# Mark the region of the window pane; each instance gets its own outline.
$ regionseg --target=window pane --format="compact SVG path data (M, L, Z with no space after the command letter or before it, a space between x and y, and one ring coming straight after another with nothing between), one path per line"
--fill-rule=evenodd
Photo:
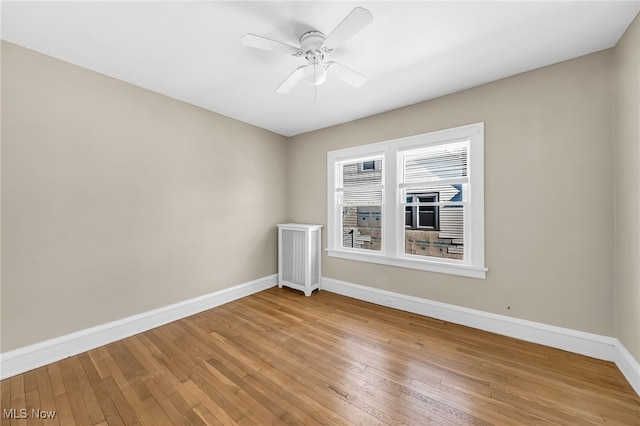
M382 188L368 188L346 188L339 194L340 198L337 203L347 206L370 205L378 205L382 204Z
M376 168L376 161L374 160L370 161L366 161L362 163L362 169L363 171L368 170L375 170Z
M439 206L418 206L414 205L405 207L405 228L414 229L424 229L439 230ZM439 193L437 192L425 193L408 193L406 197L407 203L435 203L439 201Z
M417 228L425 228L438 229L437 218L437 211L438 207L434 206L419 206L418 209L418 219Z
M445 206L440 208L440 238L449 238L462 241L464 237L464 228L463 206Z
M404 183L425 182L436 182L444 179L463 178L467 178L467 154L468 142L462 142L445 145L423 148L406 152L404 155Z
M463 259L464 249L463 206L441 206L439 209L439 216L440 226L439 230L405 229L405 253L409 254L451 259Z
M409 206L405 207L405 228L413 228L415 227L415 223L413 219L414 217L414 209L415 208Z
M359 160L352 161L341 164L341 172L342 186L339 192L338 203L347 206L381 205L383 200L382 169L382 157L377 159Z
M342 165L342 185L345 189L351 187L365 186L378 185L382 185L382 158L368 161L356 161L344 163Z
M381 251L381 206L350 206L342 208L342 248L354 248Z

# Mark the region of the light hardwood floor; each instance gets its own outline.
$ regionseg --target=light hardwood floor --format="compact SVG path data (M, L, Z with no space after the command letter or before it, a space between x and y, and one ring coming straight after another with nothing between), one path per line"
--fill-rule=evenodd
M640 425L640 399L613 364L347 298L321 290L308 299L294 290L273 288L231 303L3 381L1 385L1 406L4 412L11 408L28 410L27 420L2 420L2 425L119 425L123 424L156 425L261 425L282 424L305 425L375 425L379 424L446 425L575 424ZM55 420L41 420L30 416L32 409L57 411Z

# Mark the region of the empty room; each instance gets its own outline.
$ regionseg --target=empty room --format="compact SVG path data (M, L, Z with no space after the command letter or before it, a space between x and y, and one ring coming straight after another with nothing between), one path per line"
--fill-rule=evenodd
M140 1L1 1L1 68L0 425L593 425L640 425L640 0L626 1L323 1Z

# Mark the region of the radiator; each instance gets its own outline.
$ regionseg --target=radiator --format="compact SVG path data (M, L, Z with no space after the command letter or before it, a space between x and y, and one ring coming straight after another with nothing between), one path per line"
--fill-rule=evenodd
M312 292L320 287L321 277L321 225L295 224L278 224L278 284L280 288L284 286L303 291L306 296L310 296Z

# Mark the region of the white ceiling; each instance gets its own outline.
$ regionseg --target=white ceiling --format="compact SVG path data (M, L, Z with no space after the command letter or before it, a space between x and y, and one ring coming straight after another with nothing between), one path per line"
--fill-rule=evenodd
M2 39L283 135L290 136L345 122L441 96L509 76L614 46L640 9L640 0L633 1L505 2L416 1L248 2L153 2L2 2ZM275 89L295 68L306 63L305 59L243 46L239 39L247 32L298 46L298 36L311 29L329 34L355 6L367 8L373 15L373 22L330 55L330 59L348 66L369 77L368 83L359 88L352 87L330 74L325 84L319 87L316 101L313 87L301 81L289 94L276 94Z

